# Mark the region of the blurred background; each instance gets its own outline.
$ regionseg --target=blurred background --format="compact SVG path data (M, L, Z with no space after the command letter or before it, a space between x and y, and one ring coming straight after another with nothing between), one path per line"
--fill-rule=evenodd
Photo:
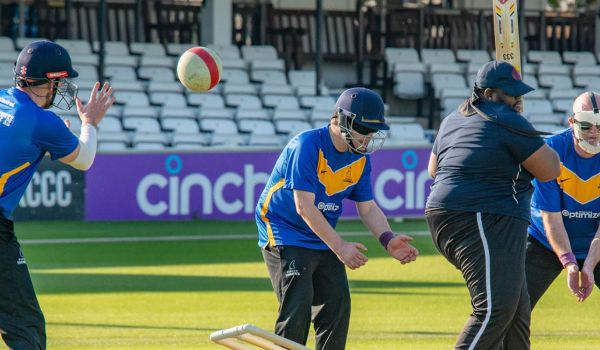
M387 120L392 125L383 152L374 155L376 167L373 180L377 200L388 215L395 217L421 217L429 183L425 170L430 147L440 121L469 95L478 67L495 56L491 1L472 0L424 1L328 1L316 0L274 1L56 0L4 1L0 1L0 88L12 86L13 65L19 50L32 40L52 39L68 48L80 77L76 80L81 98L86 99L95 80L110 81L116 92L117 104L111 109L100 127L98 156L94 168L84 175L60 164L43 163L16 214L16 219L131 220L252 219L253 207L277 155L290 138L303 130L328 124L338 93L351 86L365 86L380 92L386 103ZM598 90L600 73L597 52L598 11L596 1L522 1L519 13L524 80L538 89L527 96L524 115L540 130L553 132L564 128L572 100L583 90ZM175 68L179 55L192 46L206 46L215 50L222 58L223 70L220 84L208 93L192 93L177 82ZM70 122L76 135L80 125L76 111L55 111ZM345 218L356 215L348 207Z
M494 57L492 0L405 1L302 0L260 1L222 0L194 1L120 0L0 0L0 88L12 87L14 63L20 49L33 40L52 39L66 47L78 72L79 97L86 100L95 81L109 81L114 87L117 100L99 127L99 150L92 168L85 173L45 159L15 212L16 227L47 322L50 349L216 349L207 338L212 331L250 322L270 331L278 308L256 241L254 207L281 149L297 132L327 125L340 92L351 86L366 86L380 93L386 104L386 118L391 127L383 149L372 155L372 179L374 198L390 219L393 231L410 234L421 254L415 263L402 267L389 257L356 219L355 207L348 202L337 230L347 239L368 245L369 264L357 271L348 271L353 298L353 308L348 349L450 349L470 309L462 276L437 253L428 235L423 212L431 181L426 169L431 147L441 120L469 96L477 69ZM543 1L521 1L519 14L524 80L538 89L525 97L525 116L540 130L554 132L564 128L573 99L584 90L600 90L600 66L598 62L598 4L594 1ZM597 349L600 340L596 319L600 311L596 292L582 305L569 294L562 275L533 312L532 343L533 349ZM194 46L210 47L220 55L224 67L220 83L206 94L187 91L177 80L175 68L180 54ZM55 110L78 135L80 124L76 111Z

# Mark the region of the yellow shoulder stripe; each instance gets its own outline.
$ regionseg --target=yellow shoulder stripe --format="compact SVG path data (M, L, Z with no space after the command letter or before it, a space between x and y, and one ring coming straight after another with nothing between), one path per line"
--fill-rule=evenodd
M261 217L266 225L268 237L269 245L272 246L276 246L276 244L272 230L269 220L266 216L271 198L274 192L275 192L283 186L285 182L285 179L281 179L281 180L271 187L268 192L262 207L261 210Z
M5 185L10 177L26 168L30 165L30 162L26 162L20 166L5 173L0 176L0 196L3 193Z

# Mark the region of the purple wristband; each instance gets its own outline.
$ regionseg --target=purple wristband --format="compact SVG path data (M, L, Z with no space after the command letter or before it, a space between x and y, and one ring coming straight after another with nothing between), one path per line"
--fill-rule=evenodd
M566 268L567 265L571 263L577 265L577 261L575 255L571 252L567 252L569 253L562 254L559 258L560 261L563 266L563 268Z
M387 250L387 247L389 243L395 236L395 234L390 231L384 231L379 237L379 241L383 247Z

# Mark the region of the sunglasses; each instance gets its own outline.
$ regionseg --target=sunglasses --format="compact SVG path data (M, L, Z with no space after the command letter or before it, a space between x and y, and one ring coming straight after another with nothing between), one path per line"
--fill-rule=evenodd
M593 124L589 122L583 121L579 121L575 120L575 123L579 124L580 127L582 131L587 131L591 129L593 125L597 126L595 127L600 130L600 126L599 124Z

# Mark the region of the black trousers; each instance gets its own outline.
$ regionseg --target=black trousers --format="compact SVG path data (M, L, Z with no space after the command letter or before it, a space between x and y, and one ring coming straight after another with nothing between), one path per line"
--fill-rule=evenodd
M302 344L306 344L311 320L313 321L316 335L316 350L341 350L345 348L350 318L350 295L346 272L343 264L331 250L316 250L293 246L277 246L262 248L262 253L268 269L271 281L279 303L279 313L275 326L275 333L286 338Z
M25 259L15 235L12 221L0 217L0 328L4 342L13 350L37 350L46 348L45 320L34 291Z
M470 212L455 211L440 209L428 209L425 214L435 246L446 259L461 271L470 293L473 310L458 338L455 349L471 349L492 350L496 349L513 350L530 349L530 310L529 300L525 278L525 247L528 223L524 220L508 216Z
M555 253L547 248L533 237L529 236L527 242L526 265L527 287L529 292L531 308L533 309L539 300L557 277L559 276L563 269L562 265ZM600 264L594 268L594 277L596 286L600 289ZM580 270L583 266L584 260L579 259L577 260Z

